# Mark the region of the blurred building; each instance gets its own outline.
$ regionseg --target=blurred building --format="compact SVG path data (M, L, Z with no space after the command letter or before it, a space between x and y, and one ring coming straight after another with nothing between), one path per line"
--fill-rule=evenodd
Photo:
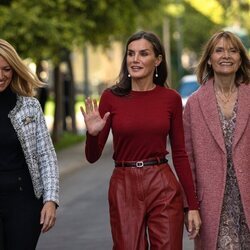
M86 70L88 71L87 73L88 79L87 79L91 94L100 94L104 88L115 83L117 79L120 69L123 53L123 46L120 44L122 43L114 42L109 49L104 49L100 47L96 47L88 46L85 51L83 50L76 49L72 54L73 73L77 90L83 91L86 78ZM87 58L85 58L84 51L85 53L87 49ZM84 63L88 63L87 67L84 67Z

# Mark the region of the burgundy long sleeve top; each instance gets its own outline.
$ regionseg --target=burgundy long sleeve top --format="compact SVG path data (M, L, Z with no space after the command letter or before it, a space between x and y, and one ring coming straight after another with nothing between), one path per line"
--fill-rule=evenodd
M184 137L182 118L182 104L180 95L174 90L163 87L157 85L153 90L147 91L132 91L128 96L116 96L108 89L102 94L99 106L99 110L102 117L107 112L111 112L104 129L96 136L92 136L87 133L86 145L85 150L87 160L92 163L99 160L111 129L113 136L113 146L114 150L113 157L114 161L138 161L146 159L158 157L163 158L169 153L167 147L167 139L169 135L172 153L173 164L179 180L182 185L188 201L189 209L198 209L198 202L195 194L191 171L187 155L185 150Z

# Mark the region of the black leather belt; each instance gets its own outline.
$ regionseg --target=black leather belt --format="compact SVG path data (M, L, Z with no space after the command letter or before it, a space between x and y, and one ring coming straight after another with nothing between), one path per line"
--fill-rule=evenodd
M159 158L157 159L158 158L154 159L141 161L123 161L119 162L115 161L115 167L136 167L140 168L146 166L159 165L165 163L169 162L168 161L167 159L163 158Z

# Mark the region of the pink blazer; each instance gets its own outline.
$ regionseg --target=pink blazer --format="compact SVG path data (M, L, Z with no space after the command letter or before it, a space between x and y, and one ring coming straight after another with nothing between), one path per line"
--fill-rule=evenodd
M202 225L199 239L196 240L196 249L209 250L215 250L216 248L219 225L225 187L227 163L226 152L217 106L216 99L213 88L213 79L201 86L189 99L184 110L184 124L186 148L190 162L197 193L200 204L200 209L202 221ZM238 106L233 143L233 161L244 210L249 228L250 226L250 85L241 84L239 87L238 98Z

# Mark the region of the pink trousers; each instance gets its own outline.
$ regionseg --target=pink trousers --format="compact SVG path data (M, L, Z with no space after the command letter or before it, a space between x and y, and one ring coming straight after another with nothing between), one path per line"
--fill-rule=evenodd
M180 185L167 163L165 164L139 168L133 167L116 167L114 170L110 180L109 193L109 199L110 219L113 242L113 250L145 250L150 248L152 250L182 250L182 244L184 216L183 211L183 199Z

